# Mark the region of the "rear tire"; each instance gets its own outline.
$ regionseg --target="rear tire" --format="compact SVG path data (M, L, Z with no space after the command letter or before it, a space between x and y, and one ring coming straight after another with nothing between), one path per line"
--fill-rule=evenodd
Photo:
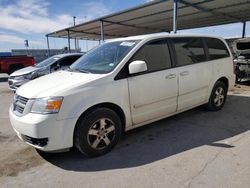
M227 89L226 85L222 82L221 81L217 81L214 86L210 96L209 101L206 105L206 108L211 111L217 111L223 108L224 105L226 100L227 94Z
M95 108L90 112L82 116L79 120L76 126L74 134L74 144L79 151L84 154L90 157L94 157L103 155L111 151L118 142L120 138L121 134L121 121L119 117L113 110L106 108Z

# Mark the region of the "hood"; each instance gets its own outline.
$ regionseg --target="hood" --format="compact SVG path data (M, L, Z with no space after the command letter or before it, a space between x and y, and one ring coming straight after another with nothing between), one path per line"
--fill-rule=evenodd
M14 72L10 75L10 77L15 76L19 76L28 74L35 71L39 69L39 68L31 66L30 66L23 68Z
M72 88L81 85L85 84L93 80L95 80L99 78L104 76L105 75L97 74L92 74L75 72L63 71L59 71L45 76L40 77L29 82L23 85L17 90L17 94L27 98L36 98L53 96L60 95L65 91L67 91Z

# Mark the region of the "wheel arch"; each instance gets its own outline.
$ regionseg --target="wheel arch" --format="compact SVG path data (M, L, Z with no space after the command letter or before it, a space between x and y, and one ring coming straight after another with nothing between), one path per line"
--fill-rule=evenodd
M215 83L219 81L223 82L228 90L229 85L229 81L228 78L227 78L223 76L224 77L219 78Z
M222 76L217 79L213 80L213 81L210 85L208 90L207 101L208 102L212 91L214 86L216 83L216 82L220 81L224 83L226 85L227 91L229 87L229 80L226 76Z
M104 102L102 103L96 104L90 107L83 112L79 117L77 121L75 126L74 131L75 133L76 125L79 123L80 119L80 118L94 110L94 109L99 108L108 108L114 111L119 117L121 121L122 127L122 132L125 131L126 123L126 119L125 114L121 107L119 105L112 103L108 102Z

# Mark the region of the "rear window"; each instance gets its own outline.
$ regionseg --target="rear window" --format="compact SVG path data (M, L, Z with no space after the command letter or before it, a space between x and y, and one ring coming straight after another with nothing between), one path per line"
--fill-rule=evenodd
M206 57L203 45L201 38L195 37L187 37L183 38L176 38L172 39L173 41L174 48L176 53L177 62L177 66L189 65L192 64L201 62L206 61Z
M208 52L209 54L210 60L214 60L222 58L229 57L229 52L227 48L224 43L220 40L215 38L205 38L204 41L205 39L208 48Z

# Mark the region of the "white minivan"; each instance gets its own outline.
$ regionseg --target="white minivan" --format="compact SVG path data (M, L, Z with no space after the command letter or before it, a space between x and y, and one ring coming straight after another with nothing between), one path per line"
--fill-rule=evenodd
M34 80L20 87L15 94L13 103L9 110L10 121L19 138L28 144L44 152L63 150L74 146L81 152L89 156L98 156L107 153L117 144L122 132L156 121L204 104L210 110L215 111L219 110L224 106L228 91L233 87L235 79L232 56L226 42L221 38L210 36L186 35L172 35L165 33L153 34L121 38L108 41L85 54L72 65L69 70L56 72Z

